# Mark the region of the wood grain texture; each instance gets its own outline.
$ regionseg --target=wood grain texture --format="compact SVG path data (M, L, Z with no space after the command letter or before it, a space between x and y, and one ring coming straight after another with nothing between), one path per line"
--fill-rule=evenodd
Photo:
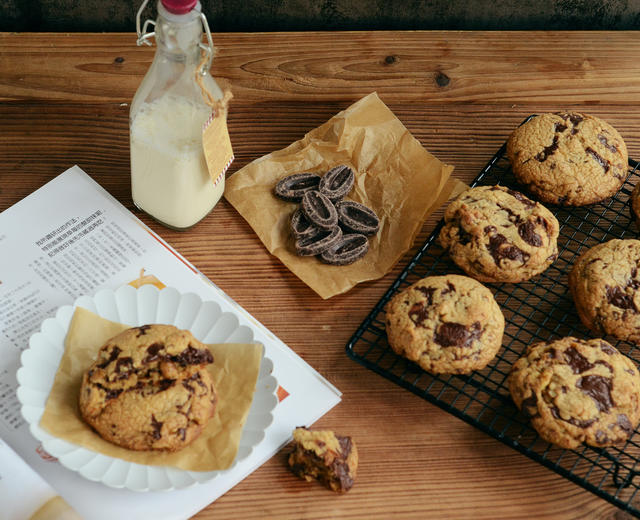
M225 87L231 85L236 99L262 102L299 100L328 101L355 99L375 90L385 99L432 103L616 103L623 104L640 101L640 61L628 58L640 55L640 40L631 32L453 32L441 31L381 32L250 33L222 33L213 36L218 52L212 72ZM42 99L129 102L152 59L154 48L136 47L134 34L30 34L0 33L0 99Z
M297 480L285 467L285 454L277 455L196 517L200 520L234 519L423 518L454 519L625 519L628 515L466 424L349 360L343 351L347 341L434 226L441 209L423 227L413 248L388 275L324 302L267 252L246 222L224 199L208 217L189 232L171 232L142 214L138 216L343 392L343 402L316 424L355 437L362 458L356 485L346 496L338 496L316 485ZM432 33L225 34L216 36L219 51L215 73L233 86L235 97L228 121L236 158L230 174L256 158L287 145L374 89L427 149L456 168L455 176L470 182L518 123L530 113L575 107L603 117L620 130L633 156L640 157L638 119L640 104L640 40L635 33ZM0 34L0 212L76 163L133 212L129 186L128 104L151 60L153 49L136 49L133 34L98 35ZM441 71L450 82L440 87L434 76Z

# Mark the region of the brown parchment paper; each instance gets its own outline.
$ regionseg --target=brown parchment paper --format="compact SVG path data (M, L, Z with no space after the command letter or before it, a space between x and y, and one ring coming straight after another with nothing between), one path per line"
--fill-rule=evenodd
M253 228L268 250L319 295L325 299L348 291L358 283L383 277L411 246L427 217L462 184L450 178L453 167L440 162L420 144L376 94L371 93L286 148L269 154L245 166L228 179L224 195ZM381 229L369 242L370 250L364 258L348 266L333 266L324 264L314 257L298 257L289 232L289 220L299 204L282 201L272 194L273 187L282 177L301 172L314 172L322 174L338 164L348 164L356 174L355 187L346 198L360 202L375 210L381 220Z
M41 427L56 437L106 455L141 464L170 466L191 471L210 471L226 469L231 465L236 456L243 427L252 402L264 347L260 344L216 344L208 345L214 355L214 363L209 366L219 399L216 412L201 435L190 445L175 453L151 452L139 452L122 448L104 440L82 420L77 403L80 386L83 373L95 360L99 347L112 337L129 326L107 320L79 306L74 313L65 341L65 349L40 423Z

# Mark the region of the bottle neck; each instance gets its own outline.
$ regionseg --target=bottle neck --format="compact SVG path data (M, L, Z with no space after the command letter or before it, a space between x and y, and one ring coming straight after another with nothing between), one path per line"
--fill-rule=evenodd
M182 15L173 14L167 11L159 0L158 5L158 17L156 22L155 33L157 48L157 52L161 53L165 58L173 61L191 64L197 64L200 58L200 50L198 46L202 39L203 29L200 17L200 3L191 11Z

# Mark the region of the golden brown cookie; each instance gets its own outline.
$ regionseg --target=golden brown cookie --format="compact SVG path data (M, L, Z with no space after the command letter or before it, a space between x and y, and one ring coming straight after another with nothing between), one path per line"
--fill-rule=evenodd
M603 447L627 440L633 433L640 419L640 375L634 363L602 339L583 340L571 337L567 337L555 341L533 344L513 366L508 379L509 390L517 407L530 418L532 425L545 440L564 448L572 449L577 447L583 442L592 446Z
M293 449L288 458L288 464L295 475L308 481L316 479L331 490L338 492L346 492L353 486L357 471L358 461L358 451L355 443L350 437L337 435L331 430L320 430L312 431L305 428L296 428L293 433Z
M458 196L445 210L444 223L439 235L440 242L449 253L453 261L469 275L481 281L500 282L518 282L526 280L544 271L557 257L557 239L559 232L558 221L549 210L542 205L531 200L519 192L500 186L482 186L469 189Z
M632 239L614 239L595 246L584 252L575 262L569 276L569 285L579 317L585 326L599 334L603 333L612 335L619 339L640 344L640 274L638 268L640 264L640 241Z
M107 341L100 349L96 360L84 374L79 395L79 408L83 417L104 439L123 447L135 450L156 450L177 451L197 438L215 411L217 400L216 392L206 366L214 360L209 348L193 337L190 332L168 325L145 325L126 330Z
M465 374L485 367L494 357L501 346L504 327L504 317L490 290L472 278L450 274L451 275L426 277L397 294L386 306L386 330L389 343L395 352L420 365L425 370L432 373Z
M575 112L571 113L549 113L536 116L516 129L511 135L507 144L507 153L517 180L528 187L530 191L545 202L564 205L577 206L595 203L614 195L627 177L628 157L626 145L619 133L610 125L599 118L585 114Z

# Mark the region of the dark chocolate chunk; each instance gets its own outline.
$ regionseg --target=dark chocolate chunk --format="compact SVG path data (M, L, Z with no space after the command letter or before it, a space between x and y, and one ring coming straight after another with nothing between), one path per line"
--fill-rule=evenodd
M582 373L594 367L588 360L573 347L567 348L564 353L564 358L567 364L572 370L574 374Z
M342 436L336 436L340 446L340 454L335 458L330 466L335 478L339 481L340 489L347 491L352 487L354 482L352 477L351 470L347 462L348 457L352 449L352 442L350 437Z
M451 282L447 282L447 286L446 288L441 290L441 295L445 295L451 292L455 292L456 288Z
M611 162L599 155L592 147L586 147L586 153L590 155L603 169L606 174L611 166Z
M614 287L607 286L606 291L607 301L611 304L619 308L624 309L632 309L637 312L637 309L635 305L633 296L626 293L623 289L618 286Z
M558 149L558 141L559 143L558 135L554 135L551 145L547 146L540 152L536 155L536 159L540 162L543 162Z
M146 331L150 328L151 328L151 325L143 325L137 328L138 332L137 337L139 337L143 335L146 335Z
M117 397L122 393L123 389L109 389L109 390L102 388L104 389L106 393L105 398L107 400L113 399Z
M119 358L116 362L115 371L118 375L117 379L125 379L129 377L134 370L133 361L132 357L125 357Z
M415 288L415 289L423 294L427 299L427 305L432 305L433 301L433 296L436 290L434 287L425 287L419 286Z
M618 414L617 417L617 423L620 428L625 432L630 435L633 431L633 426L630 421L627 415L625 414Z
M607 412L616 405L615 404L611 395L611 378L595 375L588 375L582 377L576 382L576 386L591 398L601 412Z
M331 246L335 244L342 236L342 231L337 225L331 230L321 230L320 228L316 234L296 241L295 246L297 254L301 256L311 256L318 255L322 253Z
M151 434L153 438L157 440L161 438L161 431L163 424L163 422L159 422L155 417L156 416L152 414L151 418L151 422L152 432Z
M463 246L466 245L471 242L472 238L473 238L472 235L465 230L460 223L458 223L457 228L458 240L459 244Z
M577 388L581 389L586 394L593 399L600 412L608 412L611 408L615 406L611 394L612 380L609 378L597 375L586 375L579 379L576 383Z
M190 365L197 365L213 363L213 356L208 348L201 349L197 349L190 345L178 355L167 356L172 361L178 363L183 366Z
M499 265L500 261L505 258L508 259L518 261L524 264L531 256L527 253L526 253L516 246L509 243L505 236L501 234L492 235L489 240L488 248L496 264Z
M596 432L595 436L596 438L596 442L600 444L609 444L611 441L604 431L603 431L599 429Z
M339 222L348 232L355 233L360 233L367 236L375 235L379 229L380 222L378 217L374 211L368 207L355 201L341 201L336 204L336 208L338 215Z
M146 364L160 359L159 352L164 348L164 344L157 342L147 347L147 355L142 362Z
M368 240L365 235L354 233L342 235L337 241L324 250L320 256L321 260L328 264L337 265L347 265L352 263L365 256L369 248Z
M333 202L340 200L350 192L353 186L355 180L355 176L352 169L345 165L340 165L329 170L319 181L319 191Z
M527 220L518 226L518 232L521 238L527 243L535 247L540 247L544 244L539 234L535 232L536 228L535 223L530 220Z
M507 212L509 221L515 224L521 223L522 219L519 215L509 208L498 204L498 206L501 210Z
M338 216L336 208L329 198L316 190L306 191L302 198L302 210L309 221L318 228L326 230L330 230L338 224Z
M524 415L528 418L532 418L539 415L539 412L537 406L538 399L535 393L532 393L532 395L522 401L521 405L521 409Z
M448 347L452 346L459 347L467 347L471 346L472 342L480 337L483 332L480 322L474 322L470 327L457 323L445 323L440 325L434 336L434 341L444 347Z
M298 208L294 213L291 218L291 228L293 236L296 240L312 236L317 234L318 230L307 218L302 210Z
M605 342L601 341L600 346L601 350L605 353L609 355L615 355L617 352L611 345Z
M107 359L97 365L99 369L100 368L105 368L112 362L117 358L121 351L121 349L117 346L113 346Z
M158 390L156 391L160 392L164 391L170 388L175 384L175 380L174 379L170 379L164 378L166 379L161 379L158 383Z
M560 414L559 410L555 407L549 407L552 414L556 419L565 421L575 426L582 428L586 428L593 424L597 420L594 418L592 419L582 420L572 417L568 419L564 419Z
M418 326L423 326L424 321L429 317L430 313L428 308L422 302L414 303L408 313L410 319Z
M507 189L507 192L519 201L528 208L530 209L536 206L536 202L533 201L520 192L511 189Z
M292 202L299 202L307 191L312 190L317 190L320 180L320 176L312 173L299 173L285 177L278 182L274 188L274 194L284 200Z
M563 124L559 123L555 123L555 127L554 128L555 132L559 132L560 133L564 132L567 128L567 126Z

